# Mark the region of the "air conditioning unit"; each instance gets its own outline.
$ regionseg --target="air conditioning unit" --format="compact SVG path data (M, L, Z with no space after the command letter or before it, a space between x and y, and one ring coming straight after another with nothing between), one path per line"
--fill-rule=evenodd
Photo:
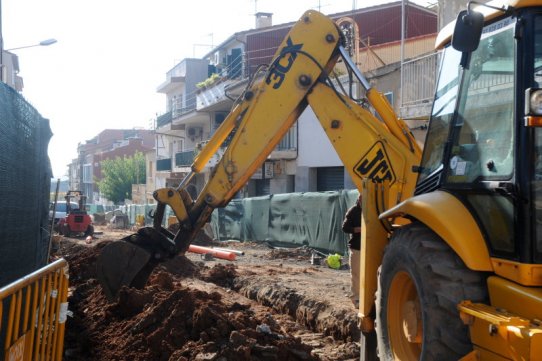
M194 137L203 135L202 134L202 127L191 127L187 128L187 133L189 137Z

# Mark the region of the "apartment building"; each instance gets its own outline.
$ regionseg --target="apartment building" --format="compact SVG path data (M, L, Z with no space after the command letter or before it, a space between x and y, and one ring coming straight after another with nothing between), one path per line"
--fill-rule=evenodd
M19 60L17 55L9 51L5 50L1 50L0 69L0 76L2 81L17 91L22 93L24 85L23 82L23 78L19 74Z
M155 136L153 130L139 129L105 129L97 135L83 143L79 144L77 149L78 157L72 160L68 167L69 182L71 189L81 190L87 197L87 203L96 203L100 201L100 194L97 186L97 182L102 179L101 166L101 161L118 157L128 157L132 156L137 152L147 153L154 149ZM146 179L142 179L143 184Z
M176 186L190 171L190 165L198 151L212 135L228 114L234 101L242 92L251 78L258 72L262 64L268 64L280 43L294 23L272 25L272 13L256 13L256 28L234 34L207 54L201 59L184 59L166 74L166 81L156 89L167 97L165 113L156 119L156 168L146 173L154 173L155 187ZM413 126L426 121L430 110L425 99L432 97L436 64L433 48L437 30L437 12L409 2L405 7L406 30L405 40L401 42L402 5L400 1L387 4L330 15L345 32L347 40L347 47L357 65L377 88L387 96L397 110L404 109ZM277 193L336 190L354 187L341 162L311 110L307 109L285 136L260 169L251 178L239 196L253 196ZM408 72L420 71L426 75L427 91L423 94L411 94L408 106L403 106L401 94L401 58L415 62ZM201 190L209 176L209 172L222 155L220 149L217 155L209 161L202 173L193 177L188 190L194 195ZM421 55L428 58L425 65L416 62ZM420 79L416 79L416 89L420 89Z

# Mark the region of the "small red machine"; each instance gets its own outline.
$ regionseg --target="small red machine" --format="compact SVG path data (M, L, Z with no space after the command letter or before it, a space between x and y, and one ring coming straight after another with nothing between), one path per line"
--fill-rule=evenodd
M66 217L59 219L58 228L60 234L70 237L71 236L75 236L83 234L85 236L92 236L94 233L94 228L92 222L92 218L87 214L86 207L86 196L80 191L68 191L65 197L66 201ZM73 207L72 202L78 203L78 208Z

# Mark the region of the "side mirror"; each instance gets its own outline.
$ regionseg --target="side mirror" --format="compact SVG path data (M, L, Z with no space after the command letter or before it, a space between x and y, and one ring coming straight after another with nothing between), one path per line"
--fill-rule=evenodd
M484 17L482 13L470 10L464 10L459 13L456 21L453 35L452 36L452 44L453 48L461 52L472 52L478 48L484 22Z

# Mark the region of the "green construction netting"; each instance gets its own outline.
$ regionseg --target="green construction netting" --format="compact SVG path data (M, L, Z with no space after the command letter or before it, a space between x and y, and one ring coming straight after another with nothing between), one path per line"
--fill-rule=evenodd
M0 287L7 284L44 266L47 262L49 231L48 213L51 169L47 152L49 141L52 135L48 120L43 118L20 94L4 83L0 82L0 197L1 201L0 214L0 265L2 269L0 273Z
M344 190L342 191L291 193L241 199L233 199L226 207L217 209L212 213L211 224L215 238L222 241L229 240L267 242L273 246L290 247L306 246L327 253L339 253L346 256L348 236L342 232L341 225L346 210L354 204L358 194L358 190ZM154 211L155 205L128 205L120 208L129 216L130 223L135 224L136 214L144 214L147 226L153 223L148 213ZM165 221L172 213L169 206L166 210Z
M358 194L358 190L343 190L345 191L295 193L281 194L237 200L232 200L226 207L217 209L213 213L211 221L215 235L221 240L260 241L265 241L274 246L295 247L305 246L329 253L347 254L347 235L343 233L341 227L343 218L347 209L354 204Z

